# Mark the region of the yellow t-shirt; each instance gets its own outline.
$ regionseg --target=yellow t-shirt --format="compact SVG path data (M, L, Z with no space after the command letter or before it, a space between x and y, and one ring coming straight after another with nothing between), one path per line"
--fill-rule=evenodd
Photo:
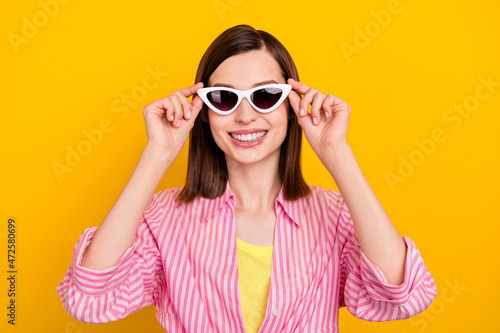
M273 245L269 246L259 246L245 242L237 238L237 248L239 279L240 293L242 305L242 311L245 324L246 332L251 333L256 333L260 328L266 313L270 281L272 261Z

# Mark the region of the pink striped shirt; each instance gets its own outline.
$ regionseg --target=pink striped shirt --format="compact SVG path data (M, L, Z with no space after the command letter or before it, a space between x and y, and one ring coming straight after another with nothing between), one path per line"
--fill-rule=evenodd
M118 320L149 305L156 305L156 318L168 332L245 332L239 290L235 222L235 198L228 183L223 195L215 199L200 198L188 206L174 201L181 187L167 189L153 194L140 222L133 245L125 251L115 266L99 271L80 266L82 256L97 228L86 228L75 245L71 265L57 289L65 309L74 318L82 322L100 323ZM338 307L346 306L355 317L370 321L384 321L408 318L426 310L437 293L436 285L413 241L406 237L402 237L407 246L404 282L398 286L389 284L381 271L361 251L351 216L340 192L310 185L312 192L308 197L293 201L285 200L282 186L275 203L277 219L275 233L270 286L266 314L259 332L338 332Z

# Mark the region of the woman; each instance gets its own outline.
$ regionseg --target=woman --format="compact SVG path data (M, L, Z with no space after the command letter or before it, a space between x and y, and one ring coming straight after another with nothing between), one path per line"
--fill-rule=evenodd
M374 322L407 318L425 310L436 296L436 286L415 245L409 238L400 236L366 181L346 140L347 127L351 108L341 99L301 83L293 60L279 41L271 35L246 25L239 25L224 31L207 49L198 68L195 85L181 89L163 99L147 105L144 110L148 142L132 176L100 227L86 228L76 244L71 266L57 289L66 310L75 318L83 322L101 323L120 319L149 305L155 304L157 320L169 332L338 332L338 308L344 306L356 317ZM301 131L337 184L339 192L305 184L300 168ZM154 192L163 176L180 152L190 132L188 172L186 186Z

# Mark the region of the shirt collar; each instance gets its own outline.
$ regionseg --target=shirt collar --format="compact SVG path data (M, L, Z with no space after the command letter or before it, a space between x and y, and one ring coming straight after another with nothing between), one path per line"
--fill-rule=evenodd
M214 215L227 204L234 212L235 202L235 198L228 181L225 190L223 194L215 199L201 198L202 206L201 221L204 222ZM287 215L299 226L304 220L304 211L299 207L304 207L304 205L298 203L305 198L300 198L296 201L286 200L284 196L284 184L282 184L275 203L276 213L278 213L278 206L281 206Z

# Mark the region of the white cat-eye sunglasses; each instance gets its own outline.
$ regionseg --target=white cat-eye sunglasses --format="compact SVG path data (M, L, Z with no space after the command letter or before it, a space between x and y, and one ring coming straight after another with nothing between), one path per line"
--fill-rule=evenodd
M227 115L233 112L239 105L244 97L247 99L254 109L262 113L268 113L274 110L283 102L290 92L292 88L290 84L267 84L243 91L226 87L213 87L201 88L197 90L197 93L203 101L206 104L215 112L222 115Z

